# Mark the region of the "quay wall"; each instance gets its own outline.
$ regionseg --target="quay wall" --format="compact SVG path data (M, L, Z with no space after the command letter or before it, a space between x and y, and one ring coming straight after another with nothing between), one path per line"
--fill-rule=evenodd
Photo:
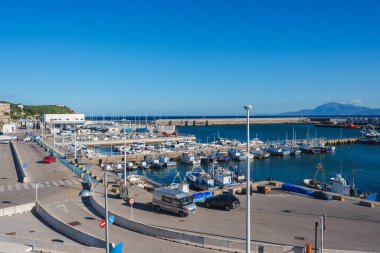
M97 141L77 141L78 146L80 144L85 145L90 147L95 146L101 146L120 145L124 145L124 143L128 144L132 144L134 142L144 142L149 144L153 144L160 143L167 141L173 141L190 140L194 140L197 138L194 136L181 136L177 137L171 137L151 138L132 139L122 140L123 139L119 140ZM59 144L64 146L65 145L72 144L72 142L65 142L63 143L59 143Z
M186 126L197 126L220 125L235 125L246 124L246 118L220 118L216 119L164 119L154 121L158 125L165 125ZM250 118L250 124L276 124L287 123L291 124L306 123L311 123L310 121L306 121L302 118L294 117L290 118L285 117L281 118Z

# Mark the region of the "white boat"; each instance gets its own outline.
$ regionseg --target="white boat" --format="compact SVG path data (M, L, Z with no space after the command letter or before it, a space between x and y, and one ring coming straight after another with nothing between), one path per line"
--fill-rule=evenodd
M161 163L164 165L162 166L169 167L174 167L178 164L174 161L171 161L170 158L164 155L161 155L157 158L159 159L159 163Z
M343 178L341 174L336 174L336 177L334 178L330 178L330 186L331 192L349 196L351 187L349 183Z
M228 152L229 157L232 159L240 160L239 159L239 158L241 155L240 151L236 149L230 149Z
M197 159L196 158L194 155L188 152L183 152L180 158L180 159L182 163L193 165L199 165L201 164L201 160Z
M212 176L216 185L220 185L223 186L232 184L232 175L231 171L228 170L221 167L219 167L217 162L214 162L212 165L211 169L211 173L210 173Z

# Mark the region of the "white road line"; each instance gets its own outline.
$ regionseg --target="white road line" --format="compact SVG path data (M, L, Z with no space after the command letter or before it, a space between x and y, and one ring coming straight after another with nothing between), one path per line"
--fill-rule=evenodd
M56 186L60 186L56 181L52 181L52 184Z
M81 184L81 182L76 179L71 180L76 184Z
M29 185L27 184L23 184L23 185L26 190L29 189Z
M9 185L7 186L9 191L10 191L14 190L12 189L12 185Z
M38 188L44 188L45 187L43 183L38 183Z
M19 184L16 184L15 186L17 190L21 190L21 188Z
M65 181L68 185L72 185L73 183L68 180L65 180Z
M45 186L50 187L52 186L50 182L48 181L46 181L45 184Z
M58 181L60 185L66 185L64 181L62 180L60 180Z
M3 192L4 190L4 186L2 185L0 185L0 192Z

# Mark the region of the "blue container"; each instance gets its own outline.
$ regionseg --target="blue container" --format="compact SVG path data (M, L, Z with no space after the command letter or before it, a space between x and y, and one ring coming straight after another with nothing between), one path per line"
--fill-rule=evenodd
M199 193L195 193L192 195L194 202L202 202L207 198L212 196L214 195L210 192L201 192Z
M307 190L301 187L288 183L284 183L282 186L282 190L296 193L309 196L313 196L311 195L315 192L312 190Z

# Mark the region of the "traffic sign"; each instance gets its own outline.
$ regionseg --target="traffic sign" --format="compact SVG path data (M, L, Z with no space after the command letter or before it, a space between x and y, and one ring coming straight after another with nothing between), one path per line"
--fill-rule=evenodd
M109 215L109 223L111 226L114 222L115 218L112 214L110 217Z
M86 169L89 170L91 166L90 165L86 165Z
M136 202L135 201L134 198L130 198L129 200L129 204L132 205Z
M28 163L23 163L23 169L27 169L28 167Z
M104 219L101 220L99 225L101 226L99 227L103 229L105 227L106 223Z

